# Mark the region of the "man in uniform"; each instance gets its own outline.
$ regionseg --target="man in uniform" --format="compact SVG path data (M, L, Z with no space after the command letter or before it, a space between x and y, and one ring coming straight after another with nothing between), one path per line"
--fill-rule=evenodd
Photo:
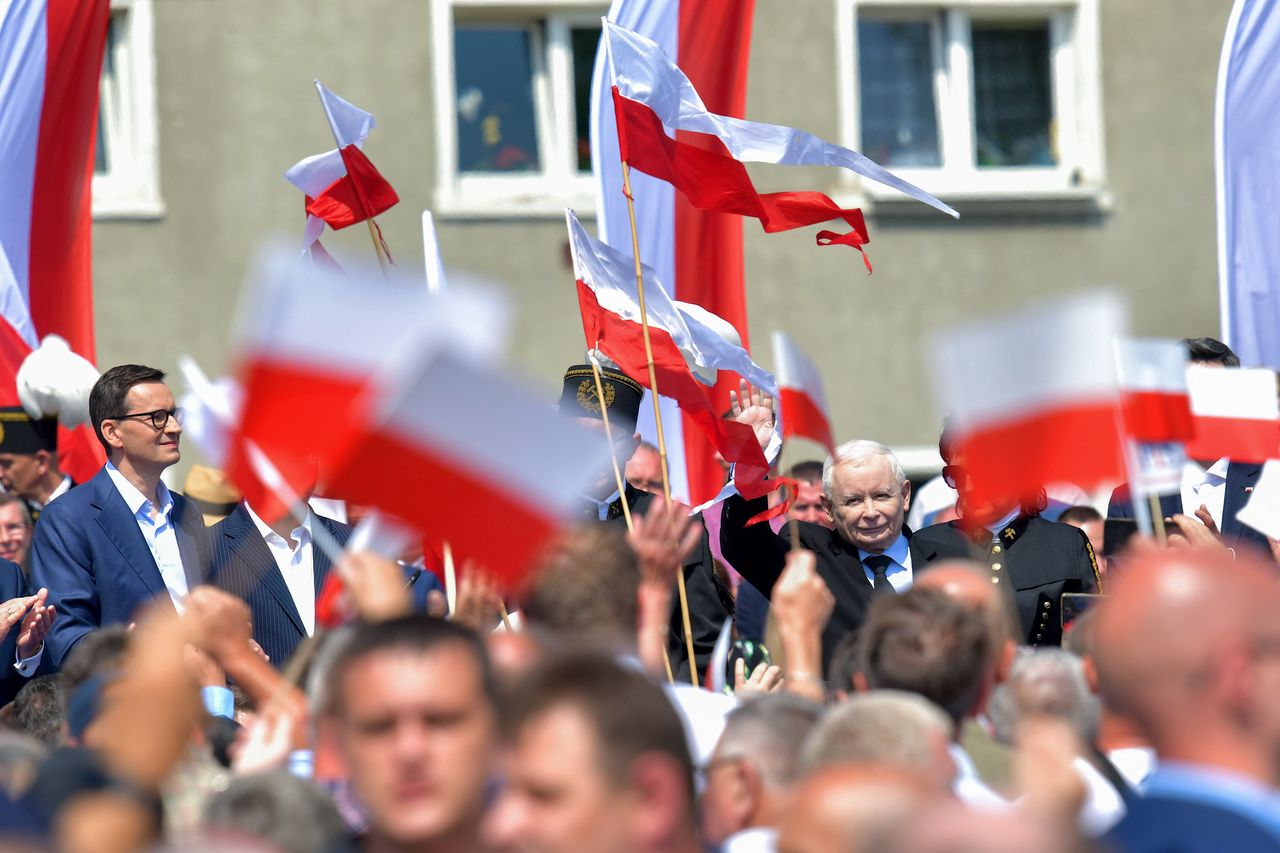
M75 483L60 470L57 457L57 442L58 422L56 417L34 418L21 406L0 407L0 483L6 491L17 495L25 501L33 519L37 518L45 505L71 488Z
M1061 594L1100 592L1101 583L1096 558L1084 532L1077 527L1040 518L1046 499L1043 491L1022 502L1012 498L1002 505L978 505L965 495L968 476L963 456L944 428L938 447L946 465L943 470L947 483L959 491L959 520L929 526L915 533L911 545L919 548L926 562L949 556L969 556L989 571L991 583L1010 590L1020 618L1021 645L1059 645L1062 639Z
M603 366L600 370L605 402L601 407L591 364L571 366L565 373L559 408L561 414L602 430L607 416L618 466L621 471L641 442L635 428L643 391L642 386L621 372ZM684 574L695 655L699 672L704 672L723 623L731 614L731 597L716 576L708 537L704 529L700 540L685 561ZM628 483L620 493L612 467L600 471L593 493L583 496L583 519L618 525L625 524L623 499L633 516L643 514L656 495L635 488ZM689 672L679 600L674 596L668 652L678 678L688 679Z

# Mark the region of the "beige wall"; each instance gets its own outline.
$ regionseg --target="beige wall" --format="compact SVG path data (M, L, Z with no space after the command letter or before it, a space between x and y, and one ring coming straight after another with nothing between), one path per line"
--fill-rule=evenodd
M1020 305L1043 295L1106 285L1129 294L1138 333L1168 336L1217 333L1211 131L1216 63L1230 0L1100 0L1109 209L1102 213L995 217L977 207L958 206L966 218L955 223L922 207L911 218L869 216L875 274L868 278L852 249L813 247L813 229L768 236L746 223L747 279L752 335L760 360L769 364L768 333L774 327L793 333L823 369L839 437L871 437L899 444L931 444L938 426L920 356L924 332L959 319ZM99 354L103 366L133 359L171 368L178 352L191 352L212 372L224 368L229 320L251 249L271 234L298 241L303 223L300 197L280 176L295 159L330 146L330 138L310 82L315 75L378 118L366 150L400 193L403 202L380 220L397 261L416 272L421 263L418 211L430 205L433 155L428 4L423 0L363 0L355 4L312 0L156 2L156 47L161 129L161 190L168 212L157 222L98 222L94 232ZM520 310L513 359L552 393L560 370L581 355L581 333L570 274L563 264L563 223L555 219L517 221L443 221L439 230L446 264L506 283ZM758 0L748 112L751 118L793 124L838 139L834 4L828 0ZM762 188L837 189L831 172L820 170L757 172ZM370 257L367 233L360 225L325 241L339 257Z

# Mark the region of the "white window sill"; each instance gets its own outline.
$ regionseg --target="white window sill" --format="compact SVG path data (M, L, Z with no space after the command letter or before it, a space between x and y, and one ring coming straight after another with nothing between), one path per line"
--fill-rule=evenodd
M157 220L162 218L166 211L163 201L158 198L139 199L133 198L102 198L96 195L92 200L91 218L96 221L127 220Z
M947 186L946 182L931 181L924 178L912 181L953 207L964 217L1021 215L1038 216L1074 216L1107 214L1114 209L1114 198L1106 186L1032 186L1017 189L1005 186L993 187L979 184ZM842 206L862 207L866 213L898 218L921 217L933 212L927 206L899 192L878 186L846 189L833 194L834 200Z
M565 208L571 208L581 217L594 217L596 213L595 192L574 192L560 193L531 190L513 190L509 192L472 192L441 188L435 194L434 212L437 217L459 220L529 219L563 219Z

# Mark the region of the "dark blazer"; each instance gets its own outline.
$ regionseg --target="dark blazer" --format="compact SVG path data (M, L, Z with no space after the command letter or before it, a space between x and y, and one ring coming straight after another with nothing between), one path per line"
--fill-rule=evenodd
M708 535L704 525L700 540L684 563L684 574L696 662L701 680L711 659L715 644L725 620L730 618L733 612L731 595L716 576ZM673 593L672 611L669 621L668 654L677 680L688 682L690 673L679 600ZM643 514L655 496L627 485L626 493L632 515ZM620 498L611 507L606 523L620 526L625 524ZM699 515L698 524L703 526Z
M306 636L305 628L288 586L263 537L244 506L241 502L227 517L210 528L211 563L209 577L212 584L244 600L250 608L255 640L267 654L272 665L279 669L285 666L295 649ZM331 567L329 559L320 547L312 545L314 585L317 598ZM317 515L315 519L344 547L353 529L348 525Z
M1058 645L1061 641L1061 595L1066 592L1087 593L1097 592L1099 581L1096 560L1085 534L1078 527L1023 514L994 536L984 529L969 535L954 521L926 527L912 536L913 561L920 552L924 562L958 556L975 560L985 566L994 583L1012 591L1023 634L1019 642L1028 645Z
M21 621L12 627L0 643L0 707L9 704L28 679L15 670L17 640L21 626ZM25 576L20 566L8 560L0 559L0 604L14 598L30 594Z
M1204 802L1166 796L1147 796L1126 803L1127 814L1103 839L1108 849L1118 853L1217 853L1228 850L1238 853L1275 853L1280 850L1280 831L1261 825L1255 817Z
M1252 548L1268 559L1271 553L1265 535L1237 521L1237 514L1247 503L1262 471L1262 465L1254 463L1240 463L1232 461L1228 465L1223 504L1221 531L1224 544L1232 549L1242 546ZM1135 517L1128 484L1117 487L1113 492L1108 507L1107 518L1130 519ZM1181 493L1160 496L1160 505L1164 518L1183 512Z
M872 590L856 547L846 541L838 532L814 523L798 522L800 545L815 554L816 570L826 583L835 600L835 608L822 636L824 672L837 646L846 634L861 627L872 599ZM767 497L748 501L735 495L724 502L721 531L721 551L740 574L766 597L770 597L774 585L785 567L786 556L790 549L790 539L786 527L778 534L765 522L746 527L746 521L767 508ZM913 576L923 570L931 560L968 555L968 547L963 543L941 542L928 551L922 550L914 535L904 525L903 532L908 538Z
M58 670L74 645L89 632L101 626L132 621L139 606L156 598L172 606L164 581L135 518L104 467L94 477L46 505L35 528L31 550L31 588L47 587L50 603L56 607L56 616L47 639L42 669ZM204 580L208 559L208 539L201 514L178 493L173 493L172 520L189 588L194 588Z

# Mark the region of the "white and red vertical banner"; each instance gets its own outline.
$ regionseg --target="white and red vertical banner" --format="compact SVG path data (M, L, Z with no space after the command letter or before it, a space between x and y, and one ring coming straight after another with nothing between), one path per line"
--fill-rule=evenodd
M92 362L95 358L91 263L91 194L99 85L109 19L109 0L0 0L0 316L0 405L18 405L13 378L22 359L47 334L57 334L68 342L72 350ZM62 434L63 468L76 479L87 479L102 461L98 444L83 432Z
M635 204L641 260L669 285L671 298L699 305L731 323L739 333L743 346L749 349L743 269L743 224L737 215L699 212L668 183L632 170L630 177ZM740 118L744 113L754 0L614 0L607 18L658 43L689 77L711 111ZM630 225L622 184L617 132L606 59L602 49L597 55L592 91L592 163L597 182L598 231L602 241L620 251L632 253ZM674 404L663 400L663 417L674 496L696 505L716 495L726 475L699 431L685 424ZM711 394L720 410L727 410L731 382L723 378ZM641 433L653 438L652 406L641 406Z
M806 438L823 445L829 453L834 453L834 441L822 378L815 364L791 340L785 333L775 330L772 337L776 375L779 388L779 405L788 436Z

